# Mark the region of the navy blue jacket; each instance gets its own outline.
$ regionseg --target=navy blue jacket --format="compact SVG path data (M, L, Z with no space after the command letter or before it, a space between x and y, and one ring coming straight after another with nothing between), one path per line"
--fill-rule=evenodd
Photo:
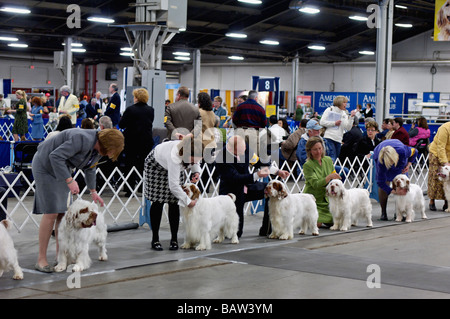
M106 115L110 117L114 126L118 125L118 124L120 120L120 116L121 102L120 96L117 92L115 93L114 93L110 100L108 104L104 115Z

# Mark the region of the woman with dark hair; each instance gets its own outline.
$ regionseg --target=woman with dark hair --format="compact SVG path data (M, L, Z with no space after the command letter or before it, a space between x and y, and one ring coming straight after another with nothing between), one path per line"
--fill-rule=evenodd
M54 136L67 129L73 128L74 127L72 123L71 117L68 115L62 115L59 120L58 123L58 124L54 131L50 132L47 136L46 139L48 139Z
M83 170L87 187L90 191L91 197L94 202L99 202L102 207L104 203L96 190L96 167L101 156L108 156L115 162L124 148L124 137L120 131L113 129L106 129L99 132L93 130L69 129L59 133L53 137L42 142L39 146L32 163L32 171L35 181L35 190L33 214L43 214L39 229L39 254L38 261L35 266L36 270L43 272L53 272L53 267L47 262L47 250L52 230L55 229L56 243L58 238L58 226L67 209L68 192L73 195L79 194L80 190L77 181L71 176L74 168Z
M152 235L152 241L151 246L153 250L162 251L163 249L159 240L159 231L162 215L163 207L166 202L169 207L169 221L171 233L170 250L178 250L178 244L177 235L179 226L180 214L179 206L184 207L194 207L197 200L191 200L181 187L184 183L184 170L192 164L191 170L192 172L191 182L196 183L199 178L200 168L197 163L202 159L203 153L203 149L202 142L189 134L181 140L175 140L162 143L156 146L146 158L144 166L144 195L147 200L151 201L150 216Z
M411 128L408 133L410 138L409 139L409 146L414 147L416 147L416 145L419 139L426 139L431 137L430 128L429 130L426 118L422 117L420 117L412 124Z

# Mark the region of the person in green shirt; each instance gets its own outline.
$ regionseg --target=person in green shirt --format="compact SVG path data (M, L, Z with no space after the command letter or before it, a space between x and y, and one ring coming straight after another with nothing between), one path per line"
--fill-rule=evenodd
M304 114L301 104L298 104L296 109L295 116L295 121L301 121L303 118L303 114Z
M325 150L323 140L319 137L310 137L306 145L307 160L303 166L303 172L306 182L304 190L304 193L312 194L315 198L319 214L318 222L318 227L323 227L321 226L330 227L333 223L333 219L329 209L328 199L326 196L326 186L331 179L341 179L340 175L336 173L332 159L325 155Z
M10 111L16 114L14 116L15 118L12 133L16 142L19 140L19 134L22 140L25 140L25 136L28 132L29 128L28 127L27 110L28 112L27 101L27 97L25 92L21 90L17 90L15 94L17 99L20 100L16 104L14 110Z

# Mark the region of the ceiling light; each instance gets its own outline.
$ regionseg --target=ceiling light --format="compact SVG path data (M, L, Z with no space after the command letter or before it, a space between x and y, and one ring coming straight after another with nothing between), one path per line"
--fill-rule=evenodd
M240 56L229 56L228 58L232 60L244 60L244 57Z
M189 61L191 60L190 57L184 56L176 56L175 59L183 61Z
M408 9L408 7L401 5L397 5L399 4L395 5L395 7L401 9L406 9L404 10Z
M22 14L27 14L31 13L31 11L27 9L11 7L4 7L0 9L0 11L13 13Z
M180 56L190 56L190 53L188 52L183 52L177 51L179 52L173 52L173 55Z
M185 32L186 30L186 28L181 28L180 27L179 32Z
M86 49L82 48L73 48L72 47L71 52L79 53L83 53L86 52Z
M356 16L357 15L353 16L349 16L349 20L350 19L358 21L367 21L368 19L368 17L360 16Z
M251 4L262 4L262 1L260 0L238 0L239 2Z
M412 24L402 23L396 23L395 26L405 28L412 28L413 26Z
M270 45L279 45L279 42L274 40L261 40L260 42L261 44Z
M14 42L19 40L18 38L12 37L0 36L0 41L7 41Z
M119 50L130 52L132 51L132 48L130 47L123 47Z
M364 51L359 51L359 54L364 55L373 55L376 53L373 51L366 50Z
M113 23L116 21L114 20L109 18L99 17L90 17L86 20L93 22L104 23Z
M83 47L83 44L81 43L77 43L73 42L71 45L71 47ZM65 43L62 43L63 46L65 46Z
M242 33L227 33L226 35L227 37L240 38L247 38L247 35Z
M307 47L310 49L313 50L325 50L325 46L319 45L311 45Z
M120 55L123 56L130 56L128 57L134 56L134 53L130 52L121 52Z
M21 43L11 43L7 45L11 47L22 48L27 48L28 46L27 44Z
M317 8L306 6L299 9L299 11L303 13L312 14L316 14L320 12L321 11Z

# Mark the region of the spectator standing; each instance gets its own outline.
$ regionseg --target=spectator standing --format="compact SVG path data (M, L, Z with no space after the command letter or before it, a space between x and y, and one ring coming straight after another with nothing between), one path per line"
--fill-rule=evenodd
M95 97L97 101L98 108L97 108L99 116L103 115L106 110L106 106L101 96L102 94L99 90L97 93L96 91Z
M267 120L265 111L263 107L257 102L258 92L253 90L249 92L248 98L244 103L239 104L234 114L232 119L234 125L238 128L254 128L258 129L261 128L265 128L267 124Z
M333 106L325 110L321 119L320 120L320 124L326 128L324 139L326 147L326 153L334 162L339 156L344 133L352 128L356 111L352 110L350 116L346 108L348 100L345 96L337 96L333 101Z
M133 90L134 102L135 104L126 109L119 123L119 127L124 130L125 146L124 150L125 154L125 169L127 176L133 167L137 167L136 168L142 176L144 169L144 163L147 156L153 148L154 143L152 134L154 115L154 109L148 105L149 95L147 90L143 88ZM130 187L134 188L138 178L137 174L133 172L128 181ZM126 186L126 195L127 197L131 196L132 191Z
M42 106L42 99L36 96L34 97L33 97L31 101L32 107L30 114L30 116L32 120L32 127L31 136L33 140L40 140L44 138L44 124L43 117L44 109Z
M297 104L297 108L296 108L294 120L299 122L303 119L303 115L304 115L303 109L301 104Z
M185 135L193 131L195 124L195 120L201 121L201 116L198 108L188 101L189 95L189 90L186 86L181 86L177 92L176 98L176 102L171 104L166 108L164 121L165 125L168 130L168 134L169 138L173 140L178 139L174 134L179 133Z
M364 118L373 118L373 110L371 104L372 103L367 103L366 107L362 112L364 116Z
M299 126L297 130L290 135L284 142L282 142L281 148L281 152L282 158L288 161L288 164L293 165L296 160L298 160L296 153L297 148L301 138L302 138L302 135L306 133L306 128L308 121L307 119L302 119Z
M16 104L14 109L10 111L15 114L14 119L14 124L12 129L12 133L16 142L19 140L19 134L24 141L25 136L28 132L27 107L27 96L25 92L21 90L17 90L15 94L17 99L20 100Z
M220 96L216 96L213 103L214 107L213 111L216 116L218 116L220 122L219 123L219 128L223 128L223 124L224 124L227 118L227 111L222 105L223 100L222 99Z
M352 164L357 155L357 148L360 143L363 139L363 134L361 130L358 125L359 121L355 115L352 129L344 133L342 142L343 142L339 156L341 163L345 163L344 162L347 157ZM347 165L352 165L348 163L347 163Z
M59 103L58 110L59 114L66 114L70 116L73 125L77 124L77 113L79 109L79 102L77 97L73 94L72 95L72 91L69 86L65 85L60 88L60 95L61 95Z
M120 120L121 100L120 96L118 92L119 88L117 84L113 83L109 86L109 90L110 94L112 94L111 98L106 108L104 115L106 115L110 117L114 126L118 125Z
M394 132L392 135L391 139L397 139L407 146L409 146L409 135L405 128L403 126L403 119L401 118L396 118L392 121L394 121L393 126Z

